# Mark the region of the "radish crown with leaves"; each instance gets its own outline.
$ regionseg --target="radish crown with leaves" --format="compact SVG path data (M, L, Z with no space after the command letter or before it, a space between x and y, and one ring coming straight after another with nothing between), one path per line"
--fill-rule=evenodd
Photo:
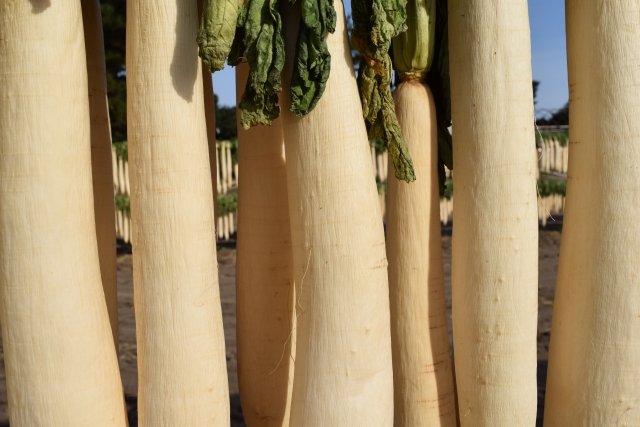
M416 78L429 84L433 93L437 109L439 152L440 189L444 189L444 165L452 169L452 140L447 128L451 125L449 91L446 0L354 0L352 4L354 21L353 43L363 56L359 70L358 83L365 122L370 139L380 139L387 148L397 178L410 182L416 179L410 154L398 123L391 94L392 70L394 65L401 79ZM201 56L212 72L223 68L224 57L232 67L245 60L250 66L249 78L239 106L241 113L240 122L245 129L259 124L268 125L279 116L278 94L281 90L281 76L285 61L285 56L282 23L277 0L206 0L198 40ZM295 55L291 87L291 110L297 117L303 117L314 109L323 93L330 73L331 61L325 35L335 32L336 14L332 0L300 0L302 12ZM393 39L394 64L389 55ZM438 66L430 67L435 58Z

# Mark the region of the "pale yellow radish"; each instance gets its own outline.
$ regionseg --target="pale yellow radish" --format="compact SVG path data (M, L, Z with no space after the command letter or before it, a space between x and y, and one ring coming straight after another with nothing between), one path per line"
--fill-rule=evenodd
M215 112L215 102L211 74L205 64L202 64L203 83L205 116L206 122L208 149L210 169L210 173L212 182L212 186L214 210L214 217L217 218L217 187L216 166L217 162Z
M215 102L212 78L212 74L205 63L201 63L202 68L205 116L206 122L208 148L212 185L214 209L214 218L218 217L217 211L218 207L217 205L218 183L216 176L217 155L216 144ZM198 14L201 20L204 4L204 0L197 0Z
M287 190L286 167L281 119L274 120L270 126L259 125L245 131L240 124L238 115L238 161L243 173L241 183L238 187L238 224L236 281L237 315L238 377L244 417L248 427L285 427L289 425L289 417L294 360L292 347L295 335L293 328L294 274ZM242 63L236 67L236 91L238 104L244 91L249 70L248 64Z
M99 0L81 0L87 66L91 132L91 155L95 218L101 276L116 350L118 350L119 335L116 276L116 260L115 207L113 193L112 164L112 145L107 95L104 45L100 4Z
M529 151L534 141L534 121L528 12L526 0L450 0L448 4L450 65L455 186L452 265L453 333L460 423L462 427L529 427L535 425L537 400L536 374L537 294L537 223L535 164Z
M64 0L55 2L0 0L0 207L0 316L8 393L10 424L15 427L124 427L126 422L119 371L102 283L94 213L91 159L91 134L88 83L81 5L79 1ZM112 189L107 187L107 196L112 197ZM109 146L105 154L110 159Z
M408 30L393 39L395 70L401 81L393 94L396 115L412 159L417 181L409 184L396 178L393 173L388 174L386 230L391 310L391 324L394 373L395 417L394 427L428 426L455 427L456 419L452 365L450 354L444 286L444 272L440 226L440 203L438 177L438 135L435 103L430 89L424 82L424 77L429 69L434 55L434 41L436 6L435 0L407 2Z
M209 160L201 64L197 55L196 33L199 26L196 1L176 2L172 0L129 0L127 4L127 71L129 158L131 165L131 197L134 288L139 380L138 403L139 425L143 427L224 427L230 424L224 340L218 284L212 184Z
M295 270L297 327L295 368L290 425L298 427L348 426L353 427L391 427L393 423L393 389L387 268L382 220L371 160L371 155L354 74L342 2L336 1L337 18L336 33L327 35L328 49L331 55L331 70L325 91L317 106L301 119L290 112L289 87L283 87L282 122L285 141L289 205ZM299 3L293 8L283 8L283 25L287 58L294 58L300 14ZM289 60L285 67L283 86L290 82L293 63Z
M440 206L437 167L437 127L434 101L429 88L416 79L399 83L394 96L397 117L412 158L417 180L409 184L389 173L387 207L387 255L389 259L389 278L394 369L395 413L394 427L435 426L455 427L456 420L444 288L444 273L439 210Z
M566 4L568 61L570 100L569 163L566 204L553 316L544 422L545 427L604 427L640 425L640 220L640 85L639 53L640 49L640 2L636 0L605 1L585 1L567 0Z

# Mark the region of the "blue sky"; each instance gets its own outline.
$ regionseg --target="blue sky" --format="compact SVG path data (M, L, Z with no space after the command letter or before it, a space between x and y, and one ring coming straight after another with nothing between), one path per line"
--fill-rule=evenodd
M540 81L537 98L536 113L538 117L543 116L550 111L562 107L568 99L565 35L564 0L529 0L529 10L532 45L532 67L534 80ZM227 66L224 70L215 73L213 77L214 89L222 105L235 105L235 74L233 68ZM345 4L346 12L350 14L350 2L346 0Z

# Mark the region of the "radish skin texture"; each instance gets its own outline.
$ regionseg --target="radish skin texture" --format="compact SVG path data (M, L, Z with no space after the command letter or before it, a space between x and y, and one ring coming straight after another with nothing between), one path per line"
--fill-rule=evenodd
M210 168L212 184L213 202L215 218L218 218L217 209L217 188L216 165L217 161L216 138L215 109L215 103L212 78L212 74L209 70L206 64L202 63L202 76L204 96L204 105L206 124ZM197 0L198 10L198 16L201 16L203 7L204 0Z
M570 102L569 158L566 203L553 316L544 422L545 427L595 427L636 426L640 424L640 260L640 121L640 1L622 0L616 2L597 0L587 2L568 0L566 4L567 42Z
M238 113L238 124L239 164L242 171L241 183L238 187L239 192L236 283L237 315L238 376L241 399L245 421L248 427L285 427L289 425L289 414L293 381L294 354L292 349L295 333L293 329L294 274L287 190L286 165L284 155L284 142L280 117L275 119L270 126L259 125L246 130L241 127ZM246 85L249 69L248 63L240 63L236 68L236 80L237 100L238 104Z
M282 122L285 141L288 189L295 272L297 328L295 368L290 425L309 427L391 427L393 423L393 374L392 370L387 263L382 221L366 129L363 120L350 51L342 2L335 3L338 18L335 33L326 35L331 58L331 70L324 94L312 112L300 119L290 112L289 87L283 87ZM293 58L300 15L299 3L292 8L283 8L283 25L287 58ZM284 82L291 82L292 64L290 60L285 66Z
M79 1L31 2L11 0L0 0L0 207L0 315L7 381L10 424L14 427L124 427L126 421L117 358L101 281L95 222L92 184L90 116L87 73L81 5Z
M217 218L217 201L216 164L217 160L216 139L215 110L215 104L212 80L212 76L207 67L203 63L202 67L204 98L204 105L207 133L208 150L210 169L210 174L212 185L212 193L215 218Z
M86 53L90 115L91 141L91 159L93 182L94 208L101 276L116 351L119 352L119 336L117 294L116 263L115 209L112 170L112 145L107 95L105 58L102 19L99 0L81 0Z
M455 401L444 292L444 274L439 210L440 206L437 167L437 126L434 100L428 87L417 80L411 80L399 84L394 93L396 112L403 136L411 153L415 172L419 179L410 184L398 180L389 170L386 245L389 262L389 277L394 373L395 407L395 427L433 426L456 427Z
M537 357L536 341L537 329L538 232L535 167L530 151L534 141L534 121L528 12L526 0L451 0L448 4L451 93L453 132L453 157L455 168L454 226L452 248L452 293L454 349L460 423L462 427L529 427L535 425L537 401L536 371Z
M129 157L131 164L131 198L134 288L139 380L138 405L139 425L143 427L226 427L230 422L224 339L218 283L212 185L208 149L201 64L197 55L196 37L198 18L196 1L151 0L129 0L127 4L127 70Z

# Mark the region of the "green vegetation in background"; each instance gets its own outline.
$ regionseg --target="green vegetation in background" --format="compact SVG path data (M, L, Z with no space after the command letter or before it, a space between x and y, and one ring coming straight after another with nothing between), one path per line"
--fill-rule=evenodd
M216 138L218 140L228 140L237 139L236 106L220 106L218 96L214 94L215 108Z
M563 107L559 109L552 113L549 117L537 119L536 122L539 125L569 125L569 103L567 102Z
M540 197L546 197L557 194L564 197L566 194L566 181L562 180L544 180L542 179L537 181L538 191Z
M116 152L116 156L126 162L128 161L128 145L127 141L125 141L121 142L113 143L113 146Z
M221 217L237 211L238 197L237 192L230 192L232 193L220 194L217 197L218 216ZM119 195L121 194L115 196L115 200L116 210L130 214L130 199L128 195Z
M568 143L568 132L556 132L540 131L536 131L536 144L540 146L542 142L546 142L554 140L554 139L558 141L561 146L566 147Z
M451 178L447 178L444 185L444 190L442 193L440 198L449 200L452 198L453 194L453 182Z
M387 151L387 149L384 143L381 139L371 139L370 141L369 139L370 146L374 147L376 152L376 154L381 154Z
M217 211L218 217L222 217L227 215L231 213L236 213L237 209L238 201L238 192L232 192L230 193L222 194L218 194L217 199Z
M117 211L125 212L129 214L130 214L130 199L128 195L123 195L119 194L115 196L115 206Z

